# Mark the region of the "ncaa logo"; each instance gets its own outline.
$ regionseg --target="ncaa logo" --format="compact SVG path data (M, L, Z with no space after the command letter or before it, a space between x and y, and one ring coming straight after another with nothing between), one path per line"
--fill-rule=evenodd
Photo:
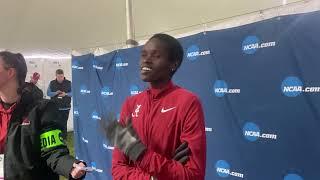
M89 143L88 139L87 139L83 136L82 135L82 140L83 142L88 144Z
M217 162L215 166L217 174L221 177L228 177L230 173L230 165L224 160L221 160L217 161Z
M255 124L251 122L249 122L245 124L243 128L243 134L246 139L252 142L257 140L260 136L260 131L259 127Z
M79 117L80 115L79 116L79 111L77 107L74 107L73 109L73 113L74 117Z
M130 94L132 95L136 95L140 93L141 92L137 86L135 85L131 85L130 88Z
M199 47L197 45L194 45L190 46L187 50L187 58L192 61L196 60L198 58L199 52Z
M101 92L101 96L104 97L113 96L113 93L108 86L104 86L106 87L102 88Z
M253 142L259 139L259 138L271 140L277 140L278 136L277 134L267 133L262 133L260 129L257 124L251 122L247 122L244 126L243 129L243 134L246 140Z
M283 180L303 180L303 178L297 174L287 174L284 178Z
M241 90L242 89L234 88L229 88L227 84L224 80L216 80L213 86L214 92L217 97L222 97L226 94L240 94Z
M209 127L205 127L205 131L208 132L212 132L213 130L213 129Z
M97 168L96 162L91 162L91 167L93 168Z
M263 42L261 43L258 37L254 36L247 36L242 43L242 51L246 54L254 54L258 49L263 48L268 48L276 46L276 42L275 41L267 42Z
M258 50L260 41L256 36L249 36L245 38L245 39L242 43L242 49L245 54L253 54Z
M210 50L200 51L199 47L196 45L191 45L187 50L186 54L188 59L191 61L195 61L198 57L198 56L202 56L209 55L211 53Z
M93 170L99 173L102 173L104 171L102 169L98 169L97 166L96 162L91 162L91 166L92 170Z
M106 140L103 140L103 145L102 145L105 150L114 150L114 147L113 146L109 146Z
M282 93L286 96L291 97L295 97L299 95L303 92L303 84L301 80L297 77L293 76L290 76L288 77L282 81L281 87Z
M86 86L87 85L82 85L80 88L80 94L83 95L89 94L92 92L89 90L88 89Z
M93 68L99 70L103 70L103 67L101 65L100 66L98 62L94 60L93 63Z
M99 112L98 114L95 110L91 115L91 116L94 121L99 120L101 120L101 117L99 116Z
M82 65L81 67L78 61L73 61L72 64L72 69L83 70L84 68Z
M223 80L217 80L214 84L214 92L217 97L222 97L228 92L228 88L227 83Z
M231 176L237 177L240 178L244 178L244 174L237 172L232 171L230 166L228 162L224 160L220 160L218 161L217 161L215 165L216 171L218 175L219 176L225 178Z
M118 56L115 60L116 64L116 69L119 70L123 69L123 67L127 67L128 65L128 63L125 63L121 61L123 60L119 57Z

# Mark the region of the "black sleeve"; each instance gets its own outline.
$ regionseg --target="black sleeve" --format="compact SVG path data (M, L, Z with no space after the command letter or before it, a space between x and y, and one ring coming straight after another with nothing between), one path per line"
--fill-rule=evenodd
M66 93L70 93L72 90L72 86L71 81L68 81L68 88Z
M41 156L46 162L48 167L49 167L56 173L64 176L68 178L72 168L74 162L80 162L69 154L69 151L61 135L61 129L57 122L59 117L59 113L57 108L52 101L48 101L45 103L41 103L40 108L42 112L41 119L41 130L40 134L41 146Z

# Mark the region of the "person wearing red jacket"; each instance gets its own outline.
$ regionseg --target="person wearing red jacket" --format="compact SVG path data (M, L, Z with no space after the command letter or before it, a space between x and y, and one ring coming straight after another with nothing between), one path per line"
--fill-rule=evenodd
M148 89L137 95L127 98L123 105L120 117L120 124L116 121L108 121L105 127L107 139L115 146L112 161L112 175L114 179L159 179L190 179L199 180L204 179L206 164L206 140L203 109L200 102L196 95L172 83L171 79L181 64L183 57L183 49L178 40L173 37L166 34L154 34L144 46L141 53L140 68L141 79L151 85Z

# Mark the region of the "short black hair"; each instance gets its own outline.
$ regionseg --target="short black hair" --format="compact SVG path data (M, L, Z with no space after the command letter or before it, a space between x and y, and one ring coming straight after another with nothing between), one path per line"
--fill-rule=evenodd
M7 51L1 51L0 53L0 57L1 57L5 64L5 68L12 68L16 69L18 83L20 87L24 85L26 77L27 71L27 67L25 59L22 54L18 53L14 53Z
M177 68L173 71L171 75L173 75L177 70L180 66L182 62L183 58L184 52L183 48L179 41L175 38L167 34L160 33L154 34L149 40L153 39L157 39L164 43L168 52L169 61L170 60L174 62L177 62Z
M63 70L61 69L57 69L56 71L56 75L60 74L64 74Z

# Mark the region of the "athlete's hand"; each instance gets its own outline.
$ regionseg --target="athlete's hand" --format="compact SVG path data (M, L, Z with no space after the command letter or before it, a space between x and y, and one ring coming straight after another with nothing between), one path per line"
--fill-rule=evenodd
M179 162L184 165L189 159L190 151L189 146L188 148L188 144L187 142L183 142L175 151L175 153L173 157L173 160L175 160Z
M104 129L106 136L106 137L110 143L114 146L118 147L124 154L130 158L130 160L136 161L143 153L146 149L145 145L141 142L132 125L131 117L127 119L127 124L124 128L116 119L112 119L108 118L107 122L103 121L102 122L107 124L101 124Z

